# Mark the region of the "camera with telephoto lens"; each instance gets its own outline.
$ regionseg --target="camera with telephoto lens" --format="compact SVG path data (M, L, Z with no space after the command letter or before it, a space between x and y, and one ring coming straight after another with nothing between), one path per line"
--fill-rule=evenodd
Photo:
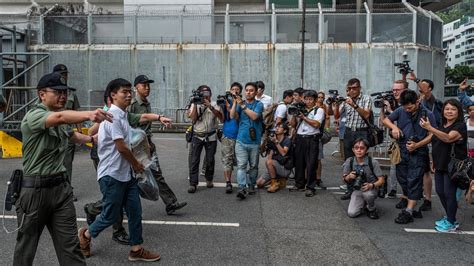
M347 98L339 95L338 90L329 90L329 96L327 100L326 98L326 104L331 105L334 103L340 104L341 103L345 101L346 101Z
M357 170L356 168L355 173L356 177L354 180L353 186L354 190L361 190L362 187L364 183L367 183L367 178L363 169L362 169Z
M413 69L410 68L409 63L410 62L407 58L409 57L405 51L402 56L403 57L403 61L400 63L394 63L394 66L398 68L398 72L403 75L406 75L413 72Z
M386 100L389 104L391 109L394 110L396 109L396 101L392 91L384 91L386 92L381 92L373 93L369 96L374 97L375 97L374 102L374 106L377 108L382 108L385 106L385 102Z
M203 102L204 93L202 91L194 90L193 89L190 99L190 103L198 104L202 104Z
M303 102L298 102L288 105L287 111L288 109L288 114L294 116L298 115L301 113L306 116L308 113L308 111L306 109L306 104Z
M272 140L276 135L276 130L274 129L270 129L266 131L268 132L267 134L266 147L266 151L269 152L270 150L274 150L277 148Z

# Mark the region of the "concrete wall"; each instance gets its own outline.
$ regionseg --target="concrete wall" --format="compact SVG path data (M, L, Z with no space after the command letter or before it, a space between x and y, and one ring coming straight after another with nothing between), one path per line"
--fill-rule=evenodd
M214 44L200 45L180 45L47 45L30 47L32 51L47 51L52 54L49 63L37 69L31 77L32 84L36 84L38 77L47 72L57 63L65 63L70 71L70 85L78 89L78 95L82 106L101 104L101 93L92 91L103 91L111 79L122 77L132 81L137 74L145 74L156 81L152 87L151 100L154 111L175 115L173 109L184 107L192 90L205 83L212 88L214 97L224 92L233 81L244 82L260 80L264 81L267 87L266 93L279 100L284 90L300 87L300 44L236 44L227 46ZM406 51L411 62L411 67L415 69L418 77L432 79L435 84L435 96L443 98L442 86L444 79L444 54L440 51L409 44L307 44L305 51L305 78L304 87L319 90L339 89L345 96L345 86L348 79L358 77L361 81L365 93L389 90L393 81L402 77L392 65L396 62L400 62L402 53ZM416 88L415 84L410 81L410 88Z

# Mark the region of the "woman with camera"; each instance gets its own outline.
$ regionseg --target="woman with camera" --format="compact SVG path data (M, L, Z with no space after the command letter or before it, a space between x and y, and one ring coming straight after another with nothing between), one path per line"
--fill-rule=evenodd
M365 138L359 137L353 143L352 149L354 156L347 159L343 166L343 181L347 184L352 186L354 190L351 195L348 211L348 216L352 218L358 217L363 210L367 210L367 214L370 219L378 219L379 217L374 204L378 194L378 190L384 183L384 178L378 161L373 159L367 155L369 144Z
M463 113L461 103L455 99L450 99L444 102L442 110L442 123L438 129L432 126L426 118L421 118L420 125L432 134L432 152L437 155L432 157L435 170L435 185L436 191L446 212L446 216L435 222L435 229L440 232L449 232L454 231L460 226L456 219L457 206L456 193L457 187L451 180L450 174L448 171L448 165L453 158L464 159L467 157L467 129L466 124L463 119Z
M276 126L275 129L270 131L268 136L269 140L267 143L267 149L268 153L266 163L267 172L262 175L257 181L257 185L262 185L271 180L271 184L266 192L273 193L286 187L286 183L293 167L293 159L290 151L292 143L288 136L289 128L285 122Z

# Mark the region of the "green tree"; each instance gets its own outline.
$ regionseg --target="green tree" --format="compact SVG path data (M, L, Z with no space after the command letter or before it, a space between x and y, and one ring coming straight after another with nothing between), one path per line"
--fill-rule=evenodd
M458 84L462 82L465 78L474 79L474 69L473 67L465 66L457 66L454 68L447 67L445 70L445 83L448 84Z

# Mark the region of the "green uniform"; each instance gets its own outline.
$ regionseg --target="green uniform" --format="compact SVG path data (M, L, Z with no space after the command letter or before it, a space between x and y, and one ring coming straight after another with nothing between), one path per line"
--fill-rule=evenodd
M85 265L85 261L80 250L77 234L76 214L72 196L72 188L65 178L64 173L66 169L63 165L69 134L65 125L45 128L45 120L51 113L44 104L39 104L27 113L22 121L21 128L23 139L23 158L24 178L20 196L16 203L17 220L19 227L14 255L14 265L32 265L40 237L45 226L50 232L60 265ZM51 181L47 184L42 182L46 180ZM32 188L31 182L35 184Z
M146 132L152 151L152 155L155 155L155 159L154 162L157 170L151 169L159 188L159 194L166 206L168 206L178 201L174 193L168 185L163 177L156 150L156 148L151 138L152 136L152 129L151 131L152 122L146 122L148 123L138 125ZM132 103L129 108L129 112L137 114L151 113L151 104L147 101L142 101L137 95L132 101ZM132 127L137 127L137 125L131 124Z
M73 143L69 143L67 146L66 154L64 160L64 164L68 178L68 182L71 183L72 173L72 168L73 164L76 145ZM80 108L80 104L78 98L76 94L73 90L71 90L68 96L67 101L65 107L66 110L77 110ZM72 130L77 127L75 125L68 125L68 130Z

